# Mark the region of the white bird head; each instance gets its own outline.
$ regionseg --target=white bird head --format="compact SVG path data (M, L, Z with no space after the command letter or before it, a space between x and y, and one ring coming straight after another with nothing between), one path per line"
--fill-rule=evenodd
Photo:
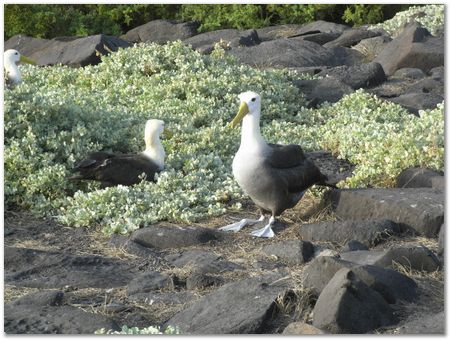
M162 144L160 138L161 135L171 138L172 134L168 129L165 129L165 125L164 121L156 119L151 119L147 120L145 128L145 134L144 138L146 146L144 153L146 156L159 165L160 169L164 169L165 152Z
M235 117L230 124L233 128L237 126L247 114L254 116L259 121L261 110L261 99L260 95L252 91L248 91L240 94L239 98L241 102L238 112Z
M11 86L15 86L21 82L21 74L17 65L18 62L24 62L32 64L36 64L34 61L20 54L17 50L11 49L4 52L4 65L6 80L7 85Z
M34 61L25 56L21 55L18 51L13 49L9 49L4 52L4 64L13 63L15 64L19 62L23 62L31 64L36 64Z

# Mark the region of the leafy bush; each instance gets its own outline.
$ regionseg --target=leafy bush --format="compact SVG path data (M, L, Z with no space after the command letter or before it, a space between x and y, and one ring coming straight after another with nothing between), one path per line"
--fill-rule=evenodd
M7 208L18 207L57 217L60 222L73 226L88 226L100 222L107 233L115 232L128 233L142 225L164 220L189 223L205 217L222 215L227 209L240 209L240 200L244 197L231 172L231 162L239 144L240 129L228 129L227 124L235 114L238 105L237 94L250 89L262 94L262 133L269 142L301 144L306 150L326 149L356 164L355 174L340 185L349 187L390 186L401 170L410 166L421 165L442 171L444 164L444 136L443 104L434 110L423 111L421 119L411 115L398 105L383 101L360 90L333 104L326 104L318 109L304 109L305 100L290 80L300 77L292 70L258 70L223 57L223 51L217 50L209 56L201 55L178 41L163 46L142 44L105 56L100 64L82 68L21 66L24 82L12 90L5 89L5 153L5 201ZM172 139L163 141L167 156L166 169L157 176L157 183L143 182L132 187L120 186L102 189L95 183L74 183L66 180L74 163L91 151L106 150L125 152L139 152L143 147L143 132L145 121L150 118L164 119L175 135Z
M96 331L95 330L95 334L102 334L100 335L109 334L129 335L142 334L158 334L175 335L180 334L179 330L176 328L171 327L173 326L169 326L163 331L162 331L157 327L152 326L144 328L133 327L123 326L121 330L117 331L107 330L103 328Z
M431 34L435 35L438 29L442 29L444 24L444 4L438 4L436 5L413 6L403 11L399 12L391 19L372 26L374 28L380 27L384 29L393 36L398 35L403 27L412 19L418 22L430 31Z

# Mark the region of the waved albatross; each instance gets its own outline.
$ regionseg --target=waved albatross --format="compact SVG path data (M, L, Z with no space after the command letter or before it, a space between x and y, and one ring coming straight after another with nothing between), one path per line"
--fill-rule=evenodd
M18 62L23 62L31 64L35 64L35 62L27 57L21 55L18 51L13 49L10 49L4 52L4 58L5 80L7 86L14 86L21 83L21 74L19 69L17 65Z
M313 185L317 184L334 187L334 185L325 183L327 177L321 173L314 163L306 158L300 146L296 145L287 145L269 144L262 137L260 131L261 98L257 93L249 91L239 94L241 104L237 114L230 124L234 129L242 120L241 144L233 160L232 166L233 174L239 185L260 209L261 213L260 219L243 219L239 222L219 228L225 231L239 231L245 226L264 221L264 214L270 212L271 216L268 224L262 228L254 231L250 234L259 237L273 237L274 233L271 227L275 222L275 217L280 215L284 210L294 207L302 197L305 191Z
M141 181L140 175L144 173L146 181L154 181L154 175L164 169L165 152L159 137L162 133L170 138L171 132L164 128L164 124L163 120L151 119L146 122L144 139L146 146L145 150L141 153L137 154L117 154L106 152L94 152L89 154L86 158L76 165L73 171L80 173L69 178L71 180L89 180L100 181L102 184L102 188L121 184L127 186L135 184Z

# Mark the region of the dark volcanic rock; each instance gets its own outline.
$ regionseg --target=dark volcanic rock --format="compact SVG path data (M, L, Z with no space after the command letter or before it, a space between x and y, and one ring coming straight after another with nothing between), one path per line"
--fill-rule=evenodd
M213 49L215 44L221 42L226 45L226 44L230 44L230 47L245 46L250 46L259 44L260 40L257 33L254 29L247 30L227 29L218 30L199 34L184 40L183 41L185 44L190 45L195 49L204 53L210 53Z
M384 49L385 45L393 40L390 37L385 35L380 35L382 36L378 36L361 40L357 45L352 47L366 56L366 60L371 61L378 56L380 52Z
M432 79L444 82L445 76L445 70L444 66L440 66L438 67L432 68L429 72L430 76Z
M445 189L445 177L443 176L436 176L438 177L434 177L431 179L432 187L439 190L444 191Z
M310 260L314 254L314 247L312 243L299 240L290 240L276 243L267 245L262 248L263 252L269 255L274 255L284 262L290 265L299 265L304 263Z
M78 308L69 306L54 307L50 306L18 305L14 305L6 304L5 309L4 329L6 334L92 334L97 330L101 328L119 330L118 325L109 318L99 314L90 313Z
M445 334L445 327L446 323L445 316L445 312L444 311L434 314L424 314L424 313L410 317L406 323L399 327L398 334Z
M356 240L351 240L346 243L346 244L341 250L341 252L355 251L358 250L368 250L368 247L364 244Z
M337 221L327 221L310 224L303 224L299 232L303 240L308 240L313 242L317 241L336 242L342 244L349 240L353 239L363 243L364 244L369 247L378 244L390 236L400 231L398 225L392 221L383 219L384 220L359 220Z
M186 289L190 290L197 289L203 289L212 286L219 286L223 283L223 279L219 277L206 274L202 273L195 272L188 277L186 281Z
M227 237L225 234L212 229L197 227L185 226L187 227L175 226L169 226L165 227L159 226L148 226L150 227L143 228L136 231L131 235L131 239L135 242L146 247L150 247L162 249L171 248L177 248L184 247L206 243L212 241L220 241Z
M154 20L132 29L120 37L123 39L132 42L144 42L149 43L153 42L160 43L165 43L169 41L182 40L189 38L197 34L197 28L199 27L199 23L195 22L181 22L170 20L164 20Z
M390 75L394 74L396 70L407 67L418 68L425 72L427 72L435 67L444 65L444 42L443 37L440 38L432 37L426 29L420 26L416 21L407 25L401 33L387 45L374 61L379 62L383 67L386 74Z
M442 177L442 174L430 169L426 168L415 167L413 168L409 168L404 170L397 176L396 181L396 187L401 188L413 188L428 187L432 187L432 178L438 176Z
M321 20L319 20L307 24L303 26L298 30L297 34L306 34L315 32L334 33L342 33L347 30L352 29L348 26L334 23Z
M291 39L295 39L309 41L322 45L335 39L341 35L342 34L337 32L331 33L322 32L319 32L315 33L309 33L297 35L289 37Z
M125 285L133 278L134 274L137 270L129 266L125 261L97 256L79 256L70 254L55 252L50 252L32 249L11 247L6 246L5 249L5 282L19 286L43 288L61 288L67 285L80 288L111 288Z
M300 90L306 97L309 102L308 107L316 107L321 104L325 102L334 103L338 101L345 95L354 92L352 88L344 83L336 79L331 77L321 79L303 80L294 80L293 84L300 89Z
M20 35L11 37L5 44L5 48L13 48L32 59L39 65L53 65L60 64L74 66L80 66L93 65L97 64L101 61L100 56L108 54L116 51L120 48L125 48L131 46L131 44L119 38L102 34L92 36L68 39L55 38L50 40L33 38Z
M242 268L241 266L235 263L229 261L223 260L221 256L214 253L210 251L196 250L188 250L183 252L167 255L165 258L168 262L174 266L179 268L186 267L191 267L191 272L206 273L219 273L223 272Z
M393 75L393 77L405 78L414 79L421 79L427 76L425 74L421 69L417 68L400 68L402 69L398 69Z
M260 333L273 316L272 315L275 305L275 301L279 295L285 295L292 287L292 280L280 273L272 273L263 276L250 278L227 284L215 291L209 294L204 296L186 309L178 313L173 317L167 321L166 325L179 327L181 333L186 334L251 334Z
M285 25L281 25L264 27L262 28L256 29L257 34L261 41L275 40L281 38L288 38L297 35L298 30L302 27L302 25L294 24L287 24Z
M341 35L336 39L331 41L324 44L324 47L328 48L339 47L350 47L360 42L361 40L381 35L373 31L361 29L349 29L344 31L343 31Z
M127 237L122 235L117 234L113 234L110 239L109 244L113 247L127 252L134 255L146 258L151 257L156 257L157 255L154 249L149 248L141 245L131 240Z
M444 98L439 95L431 93L407 93L395 98L390 98L389 101L393 102L400 105L404 107L411 113L419 116L419 110L434 109L438 104L443 102Z
M331 152L323 151L314 151L305 153L305 156L311 161L319 168L320 172L327 176L329 183L336 184L340 181L352 175L355 166L344 159L339 159L331 154Z
M267 41L255 46L236 48L231 49L228 54L235 56L240 62L254 66L265 67L298 67L351 65L355 63L357 51L350 51L350 49L339 48L333 49L327 49L316 43L309 41L294 39L278 39Z
M313 260L305 270L305 274L303 283L307 288L311 289L314 294L319 295L337 271L343 268L352 269L356 276L371 288L379 293L389 303L394 303L398 300L409 301L414 301L417 297L417 285L413 280L402 274L394 270L387 268L383 268L372 265L361 265L333 257L323 256Z
M46 291L41 291L34 293L28 294L12 302L13 305L23 305L44 306L57 306L62 304L64 299L64 292L55 290L44 290Z
M417 246L411 247L403 246L385 250L359 251L349 252L340 254L341 258L346 261L353 262L360 264L365 264L374 265L382 267L392 267L396 263L412 269L431 272L440 269L441 265L439 259L427 248L423 246Z
M444 218L444 194L439 190L428 188L377 189L354 189L334 190L329 192L328 196L331 200L337 215L345 219L353 219L351 220L385 218L413 229L422 234L428 237L436 237Z
M379 294L370 288L356 276L352 270L344 268L336 273L321 293L317 301L313 311L314 316L313 321L314 326L332 333L365 333L380 327L394 324L397 321L391 308Z
M375 62L353 66L338 66L330 69L326 69L319 73L318 75L323 77L328 75L337 79L348 85L354 89L365 88L375 86L380 84L384 82L386 78L384 71L380 64Z
M135 278L128 284L127 289L127 294L132 295L138 293L145 293L153 290L168 289L174 289L174 283L172 278L167 275L155 271L151 271L143 274Z

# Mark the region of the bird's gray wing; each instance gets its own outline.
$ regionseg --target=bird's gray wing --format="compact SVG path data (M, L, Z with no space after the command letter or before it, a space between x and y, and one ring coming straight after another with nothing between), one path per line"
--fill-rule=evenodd
M269 144L269 151L266 156L267 161L272 167L281 169L284 168L291 168L302 164L306 159L306 158L302 149L299 145L289 144L291 145Z

